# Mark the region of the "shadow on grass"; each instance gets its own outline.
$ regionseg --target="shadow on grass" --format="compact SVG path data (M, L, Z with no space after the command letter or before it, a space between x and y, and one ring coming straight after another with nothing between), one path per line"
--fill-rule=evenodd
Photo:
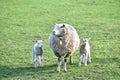
M56 70L57 65L55 64L51 64L53 65L46 65L42 67L37 67L36 69L33 67L24 67L10 66L0 66L0 79L5 78L13 78L19 76L32 76L36 74L39 74L40 72L40 76L44 75L44 76L50 73L56 73L55 68ZM18 68L13 68L16 67Z
M36 76L36 74L39 76L47 76L48 74L52 75L53 74L54 75L58 73L56 70L57 66L57 64L53 64L49 65L45 65L42 67L38 67L37 66L36 71L34 67L30 67L34 65L28 65L28 67L25 67L21 66L20 68L20 65L17 65L13 66L15 65L9 66L0 66L0 79L3 78L10 78L19 77L28 76L32 76L32 77ZM99 68L100 63L101 64L115 63L113 62L115 62L119 64L120 63L120 59L118 58L93 58L92 61L91 66L95 66L96 65L93 65L97 63ZM71 67L77 68L78 64L77 66L77 62L75 63L73 63L73 65ZM70 68L69 72L73 72L71 71L74 69ZM68 65L69 66L70 66L69 62ZM120 68L120 66L117 67Z

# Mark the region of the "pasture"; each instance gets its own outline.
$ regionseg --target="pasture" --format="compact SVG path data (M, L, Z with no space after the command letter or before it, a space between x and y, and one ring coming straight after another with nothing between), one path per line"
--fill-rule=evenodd
M0 0L0 80L120 80L120 1L118 0ZM48 44L48 39L49 35L54 27L53 26L54 23L66 23L70 24L75 27L80 37L81 38L85 37L89 38L90 36L91 40L90 43L91 49L91 53L92 63L90 64L86 67L83 65L80 67L78 67L78 63L79 51L78 49L73 55L73 63L71 66L68 61L67 67L68 71L66 72L63 71L63 63L61 67L61 72L57 72L56 70L57 66L57 58L53 53L50 48ZM37 39L42 39L44 40L44 44L43 67L38 67L35 72L34 66L31 63L31 53L32 47L34 43L33 40L39 40Z

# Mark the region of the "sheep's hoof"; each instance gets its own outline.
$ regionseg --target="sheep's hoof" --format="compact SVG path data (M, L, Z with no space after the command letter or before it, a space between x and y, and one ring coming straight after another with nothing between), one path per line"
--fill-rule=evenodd
M60 72L60 70L57 70L57 72Z
M43 64L40 64L40 67L43 67Z
M74 64L72 63L74 62L70 62L70 65Z
M84 65L87 66L87 64Z
M44 65L40 66L42 69L43 66Z
M67 70L64 70L64 72L67 72Z
M91 61L88 61L88 63L91 63Z
M67 69L65 67L64 72L67 72Z
M60 70L61 69L57 68L57 72L60 72Z
M81 63L79 63L78 66L81 66Z
M34 62L30 63L33 64L34 64Z

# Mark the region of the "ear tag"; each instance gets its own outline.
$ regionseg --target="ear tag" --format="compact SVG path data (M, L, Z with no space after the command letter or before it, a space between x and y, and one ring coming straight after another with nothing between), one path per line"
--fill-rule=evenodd
M59 41L60 45L62 45L62 40Z

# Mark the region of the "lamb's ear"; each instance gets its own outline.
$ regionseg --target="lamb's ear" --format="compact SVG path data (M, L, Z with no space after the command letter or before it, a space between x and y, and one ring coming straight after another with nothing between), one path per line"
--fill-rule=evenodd
M88 40L91 40L91 38L88 38Z
M37 43L38 41L39 40L35 40L33 41Z
M37 40L32 40L32 42L37 42Z
M85 39L81 37L80 40L81 40Z
M44 42L44 40L41 41Z
M58 23L53 23L53 27L54 26Z

